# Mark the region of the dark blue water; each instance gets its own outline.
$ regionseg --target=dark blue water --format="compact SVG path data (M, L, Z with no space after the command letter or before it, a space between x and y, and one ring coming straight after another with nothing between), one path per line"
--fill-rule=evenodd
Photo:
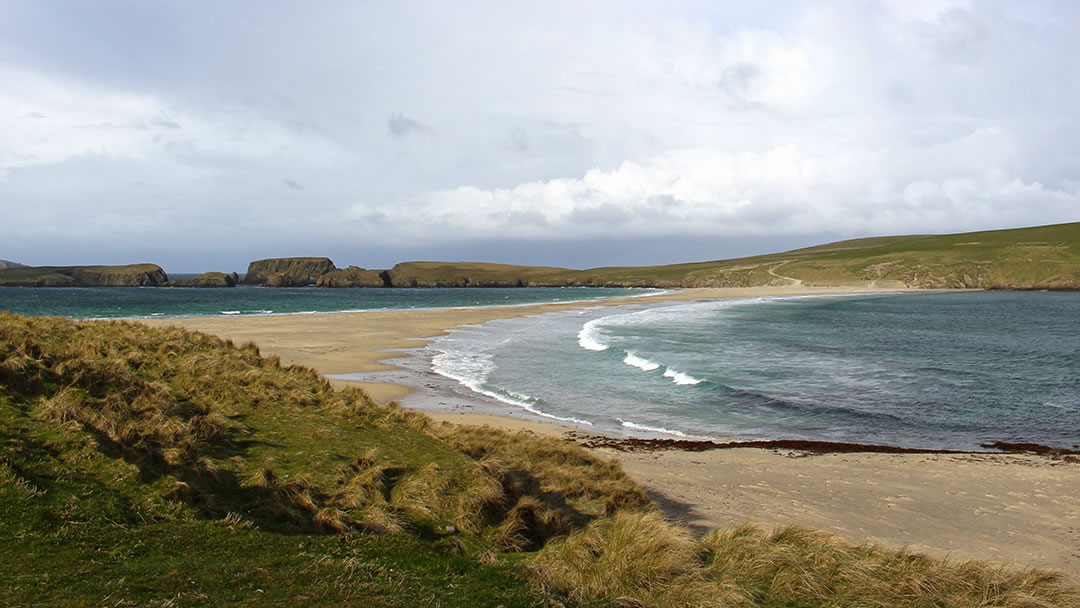
M660 290L604 288L444 288L437 289L389 288L327 289L321 288L270 288L250 286L217 289L144 287L140 288L34 288L0 287L0 310L29 315L58 315L76 318L146 318L196 316L285 314L366 310L485 306L585 300L656 293Z
M711 302L557 313L536 318L504 320L461 330L435 342L434 369L485 395L553 417L589 423L597 430L611 433L733 437L747 439L812 439L944 449L978 449L983 442L1028 441L1059 447L1080 447L1080 293L970 292L962 293L828 297Z

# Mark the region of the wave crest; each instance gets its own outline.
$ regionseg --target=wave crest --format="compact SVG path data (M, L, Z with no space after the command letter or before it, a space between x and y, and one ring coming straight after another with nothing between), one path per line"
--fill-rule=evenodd
M664 377L671 378L676 385L696 385L701 383L704 381L690 375L668 367L663 374Z
M585 349L595 351L604 351L608 349L607 345L601 342L603 334L597 323L598 319L586 322L578 334L578 345Z
M622 360L626 364L644 371L652 371L659 368L660 364L638 356L632 351L628 351L626 357Z
M651 432L674 435L680 437L688 437L687 434L677 430L668 429L663 427L655 427L636 423L618 418L616 418L623 427L636 430Z

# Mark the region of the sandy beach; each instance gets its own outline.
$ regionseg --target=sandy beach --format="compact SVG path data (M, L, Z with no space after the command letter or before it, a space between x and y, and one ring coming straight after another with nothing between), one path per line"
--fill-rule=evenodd
M604 447L595 451L619 460L669 516L700 532L749 520L769 524L802 524L834 532L851 541L910 546L916 550L957 559L980 559L1061 570L1080 582L1080 457L1015 454L888 454L874 453L812 454L790 450L743 448L692 452L676 449L628 451ZM624 304L626 300L497 307L243 317L186 318L152 322L158 325L177 325L226 337L238 343L254 341L265 354L276 354L286 363L300 363L326 374L364 374L359 384L379 401L400 400L404 406L422 409L438 420L461 424L485 424L507 429L562 436L575 430L550 424L522 410L500 406L455 389L451 382L424 369L402 349L422 348L426 340L459 326L575 308ZM785 287L702 289L632 299L633 303L749 297L883 291L875 285L821 288L793 285Z

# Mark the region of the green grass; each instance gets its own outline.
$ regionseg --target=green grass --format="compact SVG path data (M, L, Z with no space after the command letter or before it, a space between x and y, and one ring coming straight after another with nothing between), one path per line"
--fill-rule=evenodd
M790 284L786 276L812 286L873 282L926 288L1080 289L1080 222L1040 227L946 235L918 235L855 239L781 253L726 260L661 266L596 268L585 270L476 263L412 262L399 264L390 272L394 285L441 286L550 286L573 285L679 287L737 287Z

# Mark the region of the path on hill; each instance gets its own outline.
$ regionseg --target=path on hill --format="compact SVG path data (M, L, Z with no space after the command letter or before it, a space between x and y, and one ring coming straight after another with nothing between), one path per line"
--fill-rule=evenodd
M786 260L772 266L767 269L768 274L789 281L792 286L802 286L803 282L802 280L776 273L777 269L786 264L790 263L790 260Z

